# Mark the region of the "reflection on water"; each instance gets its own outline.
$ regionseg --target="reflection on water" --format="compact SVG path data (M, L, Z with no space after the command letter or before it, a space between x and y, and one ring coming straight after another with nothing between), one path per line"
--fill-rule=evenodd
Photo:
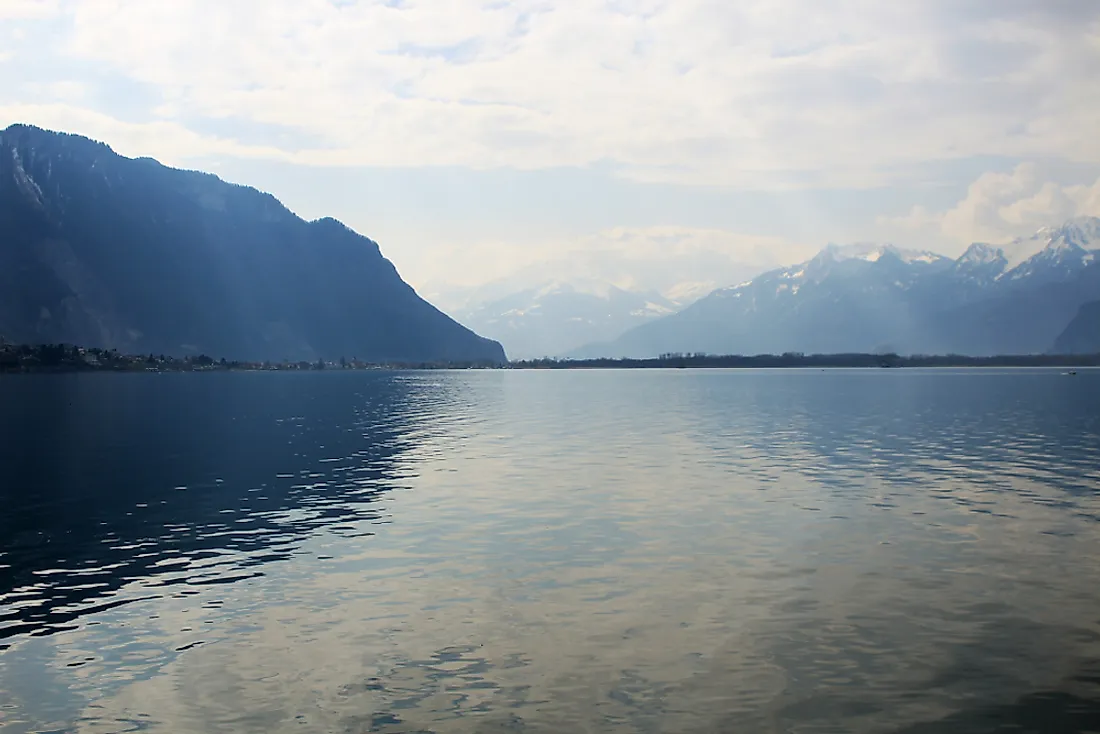
M393 731L855 732L1088 731L1100 726L1100 373L1084 371L1073 380L1045 370L492 372L18 376L0 380L0 731Z

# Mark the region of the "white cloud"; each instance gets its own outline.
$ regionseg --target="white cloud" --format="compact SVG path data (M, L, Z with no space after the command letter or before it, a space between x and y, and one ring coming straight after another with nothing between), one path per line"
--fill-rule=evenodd
M41 19L53 17L60 12L60 5L58 0L3 0L0 4L0 20L13 20Z
M954 244L953 250L976 241L1000 243L1031 233L1042 227L1059 224L1073 217L1085 215L1100 216L1100 179L1090 185L1065 185L1042 179L1033 163L1024 162L1008 173L991 172L983 174L968 187L966 195L951 208L940 212L931 212L920 206L914 206L908 214L898 217L879 217L878 224L920 236L941 237Z
M649 0L625 6L596 0L473 0L334 3L323 0L199 0L165 3L142 0L68 0L66 33L59 36L67 74L76 76L89 64L141 85L157 97L145 115L96 109L132 124L170 122L191 131L265 125L290 133L270 155L316 165L513 167L530 168L608 163L628 177L652 180L759 187L810 185L857 187L891 183L917 162L981 155L1100 161L1100 90L1100 7L1086 3L898 2L839 0L824 11L818 0ZM145 155L194 155L196 141L209 141L209 154L233 155L226 135L151 139ZM234 149L248 151L241 131Z
M923 205L914 205L907 214L894 217L884 216L877 217L877 223L884 226L919 231L931 228L939 228L943 218L943 213L932 212Z
M188 160L201 156L212 155L289 160L292 156L276 148L243 144L231 139L200 135L175 122L161 121L146 123L123 122L109 115L63 103L0 105L0 126L5 121L29 122L50 129L73 131L108 144L118 153L132 157L147 155L151 149L164 151L159 160L167 165L185 166ZM77 89L63 84L58 91L74 95L82 93Z

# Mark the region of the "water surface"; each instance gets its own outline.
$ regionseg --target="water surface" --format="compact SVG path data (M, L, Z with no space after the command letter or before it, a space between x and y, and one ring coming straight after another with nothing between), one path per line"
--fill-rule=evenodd
M105 374L2 377L0 386L0 731L301 732L573 732L873 732L1084 731L1100 729L1100 371L1068 377L1051 370L652 371Z

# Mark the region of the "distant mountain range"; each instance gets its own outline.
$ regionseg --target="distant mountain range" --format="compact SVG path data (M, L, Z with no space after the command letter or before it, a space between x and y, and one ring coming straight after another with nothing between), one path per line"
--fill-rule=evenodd
M519 267L490 281L463 285L436 280L424 283L423 294L439 307L479 333L501 341L511 358L556 357L592 342L610 341L636 326L675 312L722 286L743 281L780 264L771 253L721 248L728 243L698 243L673 227L671 234L658 227L656 232L641 231L636 252L611 237L614 247L597 237L590 250L581 252L567 248L544 255L542 260Z
M741 285L719 289L676 314L638 326L610 342L588 345L569 354L578 357L645 357L672 352L716 354L886 352L913 354L951 353L977 355L1045 353L1052 348L1085 303L1100 299L1100 219L1084 216L1003 245L975 243L955 261L932 252L905 250L889 245L828 246L806 263L770 271ZM1089 332L1092 311L1084 311L1079 329ZM1071 331L1060 345L1079 344Z
M676 312L683 305L654 292L641 292L620 288L610 284L587 282L550 282L538 287L529 288L451 311L455 318L477 331L498 340L504 344L511 358L520 359L556 356L590 342L613 339L633 327Z
M371 361L504 361L501 344L476 335L419 297L382 255L377 244L330 218L307 222L297 217L272 196L247 187L232 185L211 175L168 168L150 159L129 159L92 140L16 124L0 132L0 336L17 343L65 342L132 353L197 354L256 360L354 358Z
M0 132L0 337L15 343L71 343L120 351L181 356L201 353L233 359L453 362L501 362L506 358L500 343L477 335L418 296L371 241L330 218L306 223L269 195L201 173L170 169L150 159L128 159L89 139L16 124ZM736 286L717 289L692 304L694 294L627 290L604 282L552 281L469 302L450 310L462 322L509 345L512 356L647 357L669 352L722 354L880 352L975 355L1097 352L1100 342L1100 218L1082 217L1002 245L975 243L958 259L886 245L830 245L803 264L771 270Z

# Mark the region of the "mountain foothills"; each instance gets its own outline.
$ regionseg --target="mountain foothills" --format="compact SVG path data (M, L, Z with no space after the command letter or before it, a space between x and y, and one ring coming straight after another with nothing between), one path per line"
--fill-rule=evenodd
M503 347L470 331L419 297L381 253L377 244L332 219L304 222L267 193L225 182L212 175L168 168L151 159L127 159L93 140L16 124L0 132L0 337L15 343L69 343L124 352L174 355L205 354L252 360L335 360L342 357L381 362L504 362Z
M893 352L908 354L1033 354L1051 351L1096 352L1100 327L1095 305L1081 307L1100 298L1100 219L1084 216L1003 245L973 244L956 260L930 252L904 250L888 245L828 246L806 263L774 270L737 286L719 289L676 314L634 328L613 341L587 346L568 355L576 357L646 357L664 353L743 354Z

